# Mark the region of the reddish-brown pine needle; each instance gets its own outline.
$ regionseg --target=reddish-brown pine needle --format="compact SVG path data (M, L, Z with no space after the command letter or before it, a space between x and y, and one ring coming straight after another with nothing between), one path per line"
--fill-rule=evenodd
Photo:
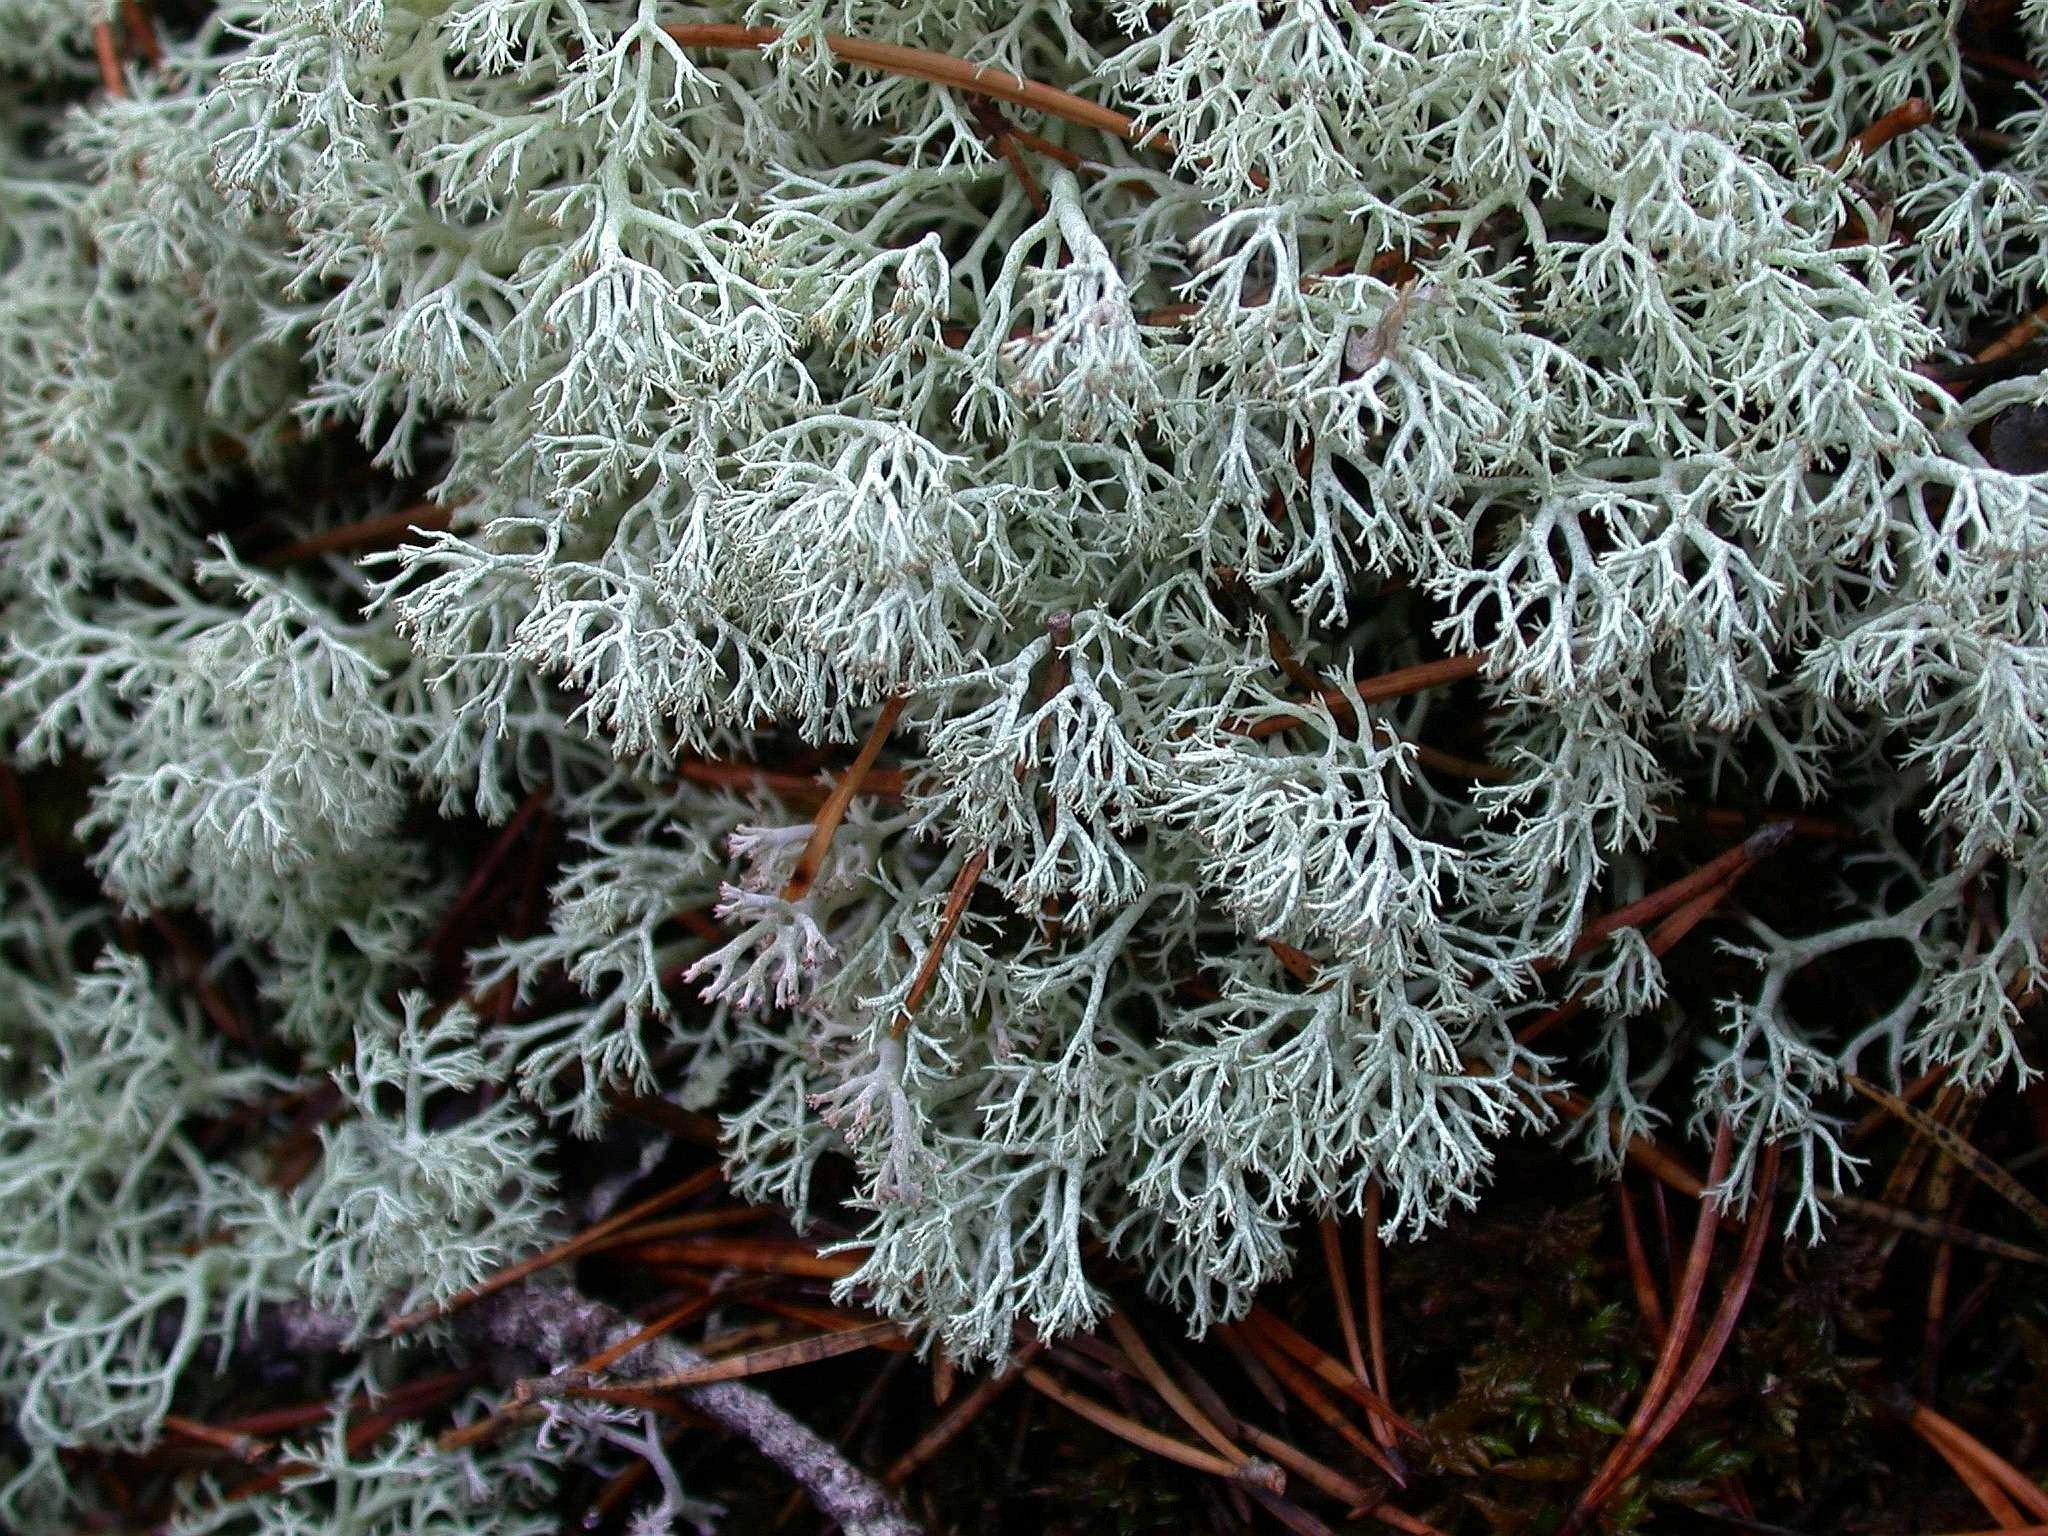
M801 901L820 874L836 831L888 738L907 700L899 695L887 699L852 765L837 783L816 816L811 834L781 894L784 901Z

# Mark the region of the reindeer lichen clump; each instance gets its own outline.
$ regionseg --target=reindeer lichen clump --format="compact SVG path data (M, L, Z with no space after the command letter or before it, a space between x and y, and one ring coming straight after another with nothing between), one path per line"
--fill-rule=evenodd
M1 1079L0 1388L15 1411L5 1518L24 1531L72 1528L68 1449L152 1445L180 1382L231 1357L264 1308L309 1304L359 1325L448 1298L554 1229L559 1139L596 1134L620 1093L719 1110L735 1187L804 1215L821 1158L851 1166L856 1292L963 1361L1098 1321L1105 1264L1128 1264L1196 1330L1237 1317L1292 1260L1295 1222L1380 1201L1389 1238L1476 1201L1507 1135L1552 1130L1616 1165L1634 1137L1732 1138L1718 1199L1740 1206L1775 1144L1804 1230L1845 1177L1846 1070L1887 1081L1937 1065L1970 1090L2015 1078L2048 897L2048 503L2034 446L2048 391L2024 315L2048 295L2048 114L2032 89L1975 90L1966 5L1642 0L754 1L742 16L650 0L234 0L179 7L11 0L0 48L0 729L15 769L90 786L77 833L104 895L41 868L62 831L15 793L0 871ZM1799 927L1735 906L1724 997L1669 995L1654 925L1597 925L1713 855L1811 804L1835 836L1799 849L1829 870ZM537 1449L312 1451L303 1485L205 1517L293 1530L295 1500L357 1501L380 1530L462 1529L474 1488L512 1498L610 1442L592 1427ZM476 842L450 825L544 816L557 860L496 929L460 943ZM1868 1007L1811 1018L1787 1001L1805 967L1881 940L1905 959ZM241 978L235 1007L135 961L126 930L175 911L220 938L200 969ZM310 1171L287 1189L233 1150L322 1090L332 1104ZM2026 0L1998 44L2048 66L2048 7ZM365 1350L346 1390L374 1385L396 1345ZM1565 996L1579 1016L1521 1040Z

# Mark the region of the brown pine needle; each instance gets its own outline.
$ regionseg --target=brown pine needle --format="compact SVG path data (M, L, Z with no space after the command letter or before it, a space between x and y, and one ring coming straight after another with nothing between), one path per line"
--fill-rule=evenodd
M575 1369L577 1374L594 1376L609 1370L619 1361L645 1344L674 1330L710 1309L718 1299L715 1295L709 1293L687 1300L656 1318L641 1329L583 1361Z
M593 1224L583 1232L533 1256L506 1267L484 1281L438 1304L388 1319L377 1336L387 1339L468 1305L558 1263L581 1255L607 1236L649 1216L704 1192L722 1179L723 1169L715 1164L624 1211L617 1212Z
M161 1422L165 1430L227 1452L243 1461L254 1462L271 1453L273 1446L268 1442L241 1431L196 1421L181 1415L165 1414Z
M2048 1493L1991 1449L1945 1416L1916 1402L1912 1406L1909 1423L1925 1437L1929 1435L1939 1436L1971 1460L2037 1521L2048 1521Z
M1671 1322L1652 1372L1621 1439L1610 1448L1609 1454L1563 1526L1563 1536L1572 1536L1601 1508L1621 1480L1631 1457L1648 1436L1669 1392L1679 1377L1682 1357L1702 1294L1719 1220L1715 1202L1702 1196L1694 1235L1676 1285ZM1724 1178L1732 1155L1732 1129L1724 1117L1718 1129L1707 1182L1710 1187Z
M1849 143L1860 150L1866 160L1893 140L1908 132L1931 124L1934 120L1933 109L1924 98L1912 97L1886 113L1852 138ZM1827 163L1830 169L1839 168L1848 159L1849 145L1831 157Z
M832 54L851 64L911 78L1034 111L1170 152L1172 142L1160 132L1142 137L1132 117L1039 82L1025 80L989 66L973 64L938 52L831 34L823 41ZM781 29L722 24L670 24L663 30L683 47L758 50L781 40Z
M1254 1486L1247 1490L1258 1503L1268 1511L1280 1527L1296 1536L1336 1536L1336 1532L1319 1518L1289 1501L1282 1496Z
M1342 1254L1340 1233L1334 1218L1324 1217L1319 1224L1321 1247L1336 1309L1339 1327L1353 1372L1361 1384L1371 1387L1374 1380L1366 1367L1362 1342L1351 1297L1347 1273Z
M688 1237L620 1245L614 1250L620 1257L650 1264L701 1270L736 1269L758 1274L776 1274L818 1279L839 1279L854 1272L864 1261L863 1253L823 1254L799 1239Z
M149 11L136 0L122 0L120 8L128 33L142 57L152 68L160 67L163 57L162 46Z
M781 1214L777 1209L766 1207L743 1206L688 1213L654 1220L604 1238L585 1251L594 1252L664 1238L694 1234L747 1224Z
M1353 688L1360 701L1367 704L1385 701L1475 676L1484 665L1485 656L1475 653L1425 662L1354 682ZM1257 740L1295 728L1305 722L1300 716L1278 715L1236 725L1234 730ZM1344 692L1332 688L1321 695L1326 705L1341 714L1349 714L1350 700Z
M1974 355L1974 361L1981 364L1999 362L2019 351L2048 325L2048 304L2043 304L2026 315Z
M407 534L416 531L436 532L447 529L460 502L445 505L428 501L307 536L257 556L254 563L269 569L292 564L323 554L381 547L401 542Z
M124 99L128 94L111 25L106 20L94 23L92 31L95 52L101 83L109 96Z
M585 1380L604 1372L633 1351L709 1310L720 1299L709 1292L679 1304L638 1331L577 1364L564 1374L566 1378ZM534 1395L523 1382L516 1384L512 1396L484 1419L452 1430L439 1437L439 1447L443 1452L487 1442L514 1421L531 1416Z
M1917 1423L1912 1425L1927 1445L1942 1458L2002 1532L2025 1528L2028 1522L2025 1516L1996 1483L1970 1456L1943 1437L1932 1433Z
M994 141L1038 214L1043 217L1049 212L1049 205L1023 154L1018 138L1006 129L997 134Z
M1132 1323L1122 1313L1112 1313L1108 1321L1110 1329L1124 1353L1166 1405L1203 1439L1235 1465L1241 1465L1251 1459L1172 1379L1161 1366Z
M1310 1414L1396 1483L1405 1485L1405 1480L1391 1457L1347 1416L1310 1373L1279 1348L1270 1337L1239 1324L1243 1339L1284 1387Z
M768 768L754 763L685 758L674 765L676 776L688 782L749 792L768 793L798 803L821 803L830 796L815 774ZM872 768L861 783L859 793L880 798L902 798L908 782L908 773L902 768Z
M1837 1195L1828 1197L1829 1205L1845 1213L1996 1257L2036 1266L2048 1266L2048 1252L2029 1248L1978 1232L1954 1222L1858 1197Z
M1022 1373L1027 1384L1061 1407L1134 1446L1184 1466L1221 1478L1271 1487L1275 1492L1284 1491L1284 1478L1277 1467L1257 1461L1235 1463L1145 1426L1082 1394L1072 1391L1036 1365L1025 1367Z
M1628 1161L1649 1174L1664 1186L1693 1199L1700 1197L1707 1184L1682 1162L1650 1138L1642 1135L1631 1135L1623 1152ZM1559 1086L1540 1090L1547 1101L1569 1118L1576 1119L1591 1111L1591 1103L1580 1095ZM1517 1075L1525 1075L1518 1064Z
M2032 1194L2012 1175L1946 1124L1855 1074L1843 1074L1853 1090L1883 1106L1934 1147L2024 1213L2035 1225L2048 1231L2048 1205Z
M1618 1180L1615 1187L1620 1214L1625 1248L1638 1308L1653 1340L1661 1347L1667 1335L1661 1297L1648 1261L1625 1180Z
M1620 1472L1622 1480L1635 1474L1669 1435L1698 1398L1732 1336L1756 1274L1773 1209L1779 1152L1775 1144L1766 1147L1758 1167L1756 1204L1749 1217L1737 1262L1705 1335L1683 1377L1670 1394L1649 1431Z
M191 988L209 1017L226 1036L245 1047L254 1044L255 1034L249 1023L232 1007L207 975L208 962L190 936L167 913L153 909L149 914L151 924L172 948L184 983Z
M1047 1347L1044 1339L1035 1337L1025 1342L1002 1370L986 1378L956 1400L936 1422L883 1473L882 1482L888 1486L899 1486L953 1441L1001 1395Z
M1378 1180L1368 1183L1362 1240L1368 1340L1371 1354L1373 1374L1370 1386L1391 1403L1391 1389L1385 1331L1383 1280L1382 1276L1381 1195ZM1377 1440L1392 1454L1396 1453L1393 1426L1376 1411L1369 1414L1369 1425Z
M1295 980L1304 986L1311 985L1315 980L1319 969L1313 957L1296 947L1274 938L1268 938L1263 941L1269 950Z
M975 851L964 861L952 885L938 926L901 1009L891 1026L891 1037L899 1038L906 1032L913 1016L934 981L945 948L955 933L974 890L987 865L988 850L984 848Z
M38 856L26 802L18 777L4 757L0 757L0 812L4 812L19 860L27 871L34 875L38 869Z
M750 1304L783 1319L800 1322L824 1331L841 1332L867 1327L874 1320L872 1316L865 1316L825 1306L785 1300L771 1294L763 1294L750 1299ZM914 1347L907 1338L898 1337L895 1341L883 1344L883 1348L898 1352L910 1352Z
M423 1414L489 1374L488 1368L479 1364L406 1383L386 1396L378 1409L351 1421L343 1437L344 1450L351 1458L410 1418ZM294 1460L274 1465L270 1470L224 1493L223 1501L236 1502L268 1493L315 1470L310 1463Z
M459 894L444 914L426 945L428 954L439 955L452 937L457 924L490 885L521 835L546 805L553 788L552 781L545 781L530 792L496 836Z
M1009 130L1011 136L1021 145L1054 160L1068 169L1077 172L1086 167L1099 167L1098 163L1087 160L1082 156L1038 135L1012 125Z
M636 1378L623 1386L640 1393L657 1393L756 1376L835 1357L903 1339L900 1327L893 1322L879 1321L835 1332L823 1333L694 1365L656 1376ZM559 1396L609 1398L619 1389L579 1383L562 1377L530 1379L519 1386L527 1397Z
M1737 882L1740 871L1693 896L1663 919L1644 941L1652 954L1660 957L1668 952L1719 906ZM1589 1005L1593 988L1586 986L1579 989L1559 1005L1517 1031L1517 1042L1526 1045L1574 1018Z
M1272 1340L1278 1348L1321 1379L1368 1410L1382 1413L1398 1431L1418 1441L1422 1439L1420 1432L1396 1412L1383 1396L1362 1384L1340 1363L1280 1318L1263 1308L1255 1306L1244 1320L1252 1329Z
M1238 1423L1237 1434L1261 1454L1353 1511L1363 1513L1379 1502L1378 1496L1362 1485L1314 1458L1280 1437L1249 1423Z
M1286 1417L1290 1408L1290 1398L1247 1341L1248 1334L1233 1326L1224 1326L1216 1331L1216 1335L1274 1414Z
M1376 1504L1366 1512L1370 1518L1412 1536L1446 1536L1440 1529L1383 1501Z
M811 833L781 894L783 901L794 902L804 899L821 871L835 834L854 798L894 727L907 699L898 694L887 699L852 765L838 781L816 816Z
M1949 1068L1944 1064L1930 1069L1903 1087L1898 1097L1905 1103L1916 1104L1946 1079ZM1852 1126L1845 1139L1850 1143L1858 1143L1866 1140L1894 1118L1891 1111L1882 1104L1866 1113Z
M1776 821L1763 826L1741 843L1684 876L1586 925L1570 951L1572 957L1582 956L1622 927L1640 927L1677 909L1697 897L1740 878L1752 864L1780 850L1790 839L1794 830L1790 822ZM1552 964L1538 964L1538 969L1550 969Z

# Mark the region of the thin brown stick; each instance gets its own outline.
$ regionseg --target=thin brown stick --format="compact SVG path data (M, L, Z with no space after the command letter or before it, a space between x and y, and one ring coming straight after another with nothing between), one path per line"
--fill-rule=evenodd
M812 831L780 896L786 903L803 900L820 873L837 830L869 770L875 762L894 727L907 699L900 694L887 699L853 763L837 783L815 817Z

